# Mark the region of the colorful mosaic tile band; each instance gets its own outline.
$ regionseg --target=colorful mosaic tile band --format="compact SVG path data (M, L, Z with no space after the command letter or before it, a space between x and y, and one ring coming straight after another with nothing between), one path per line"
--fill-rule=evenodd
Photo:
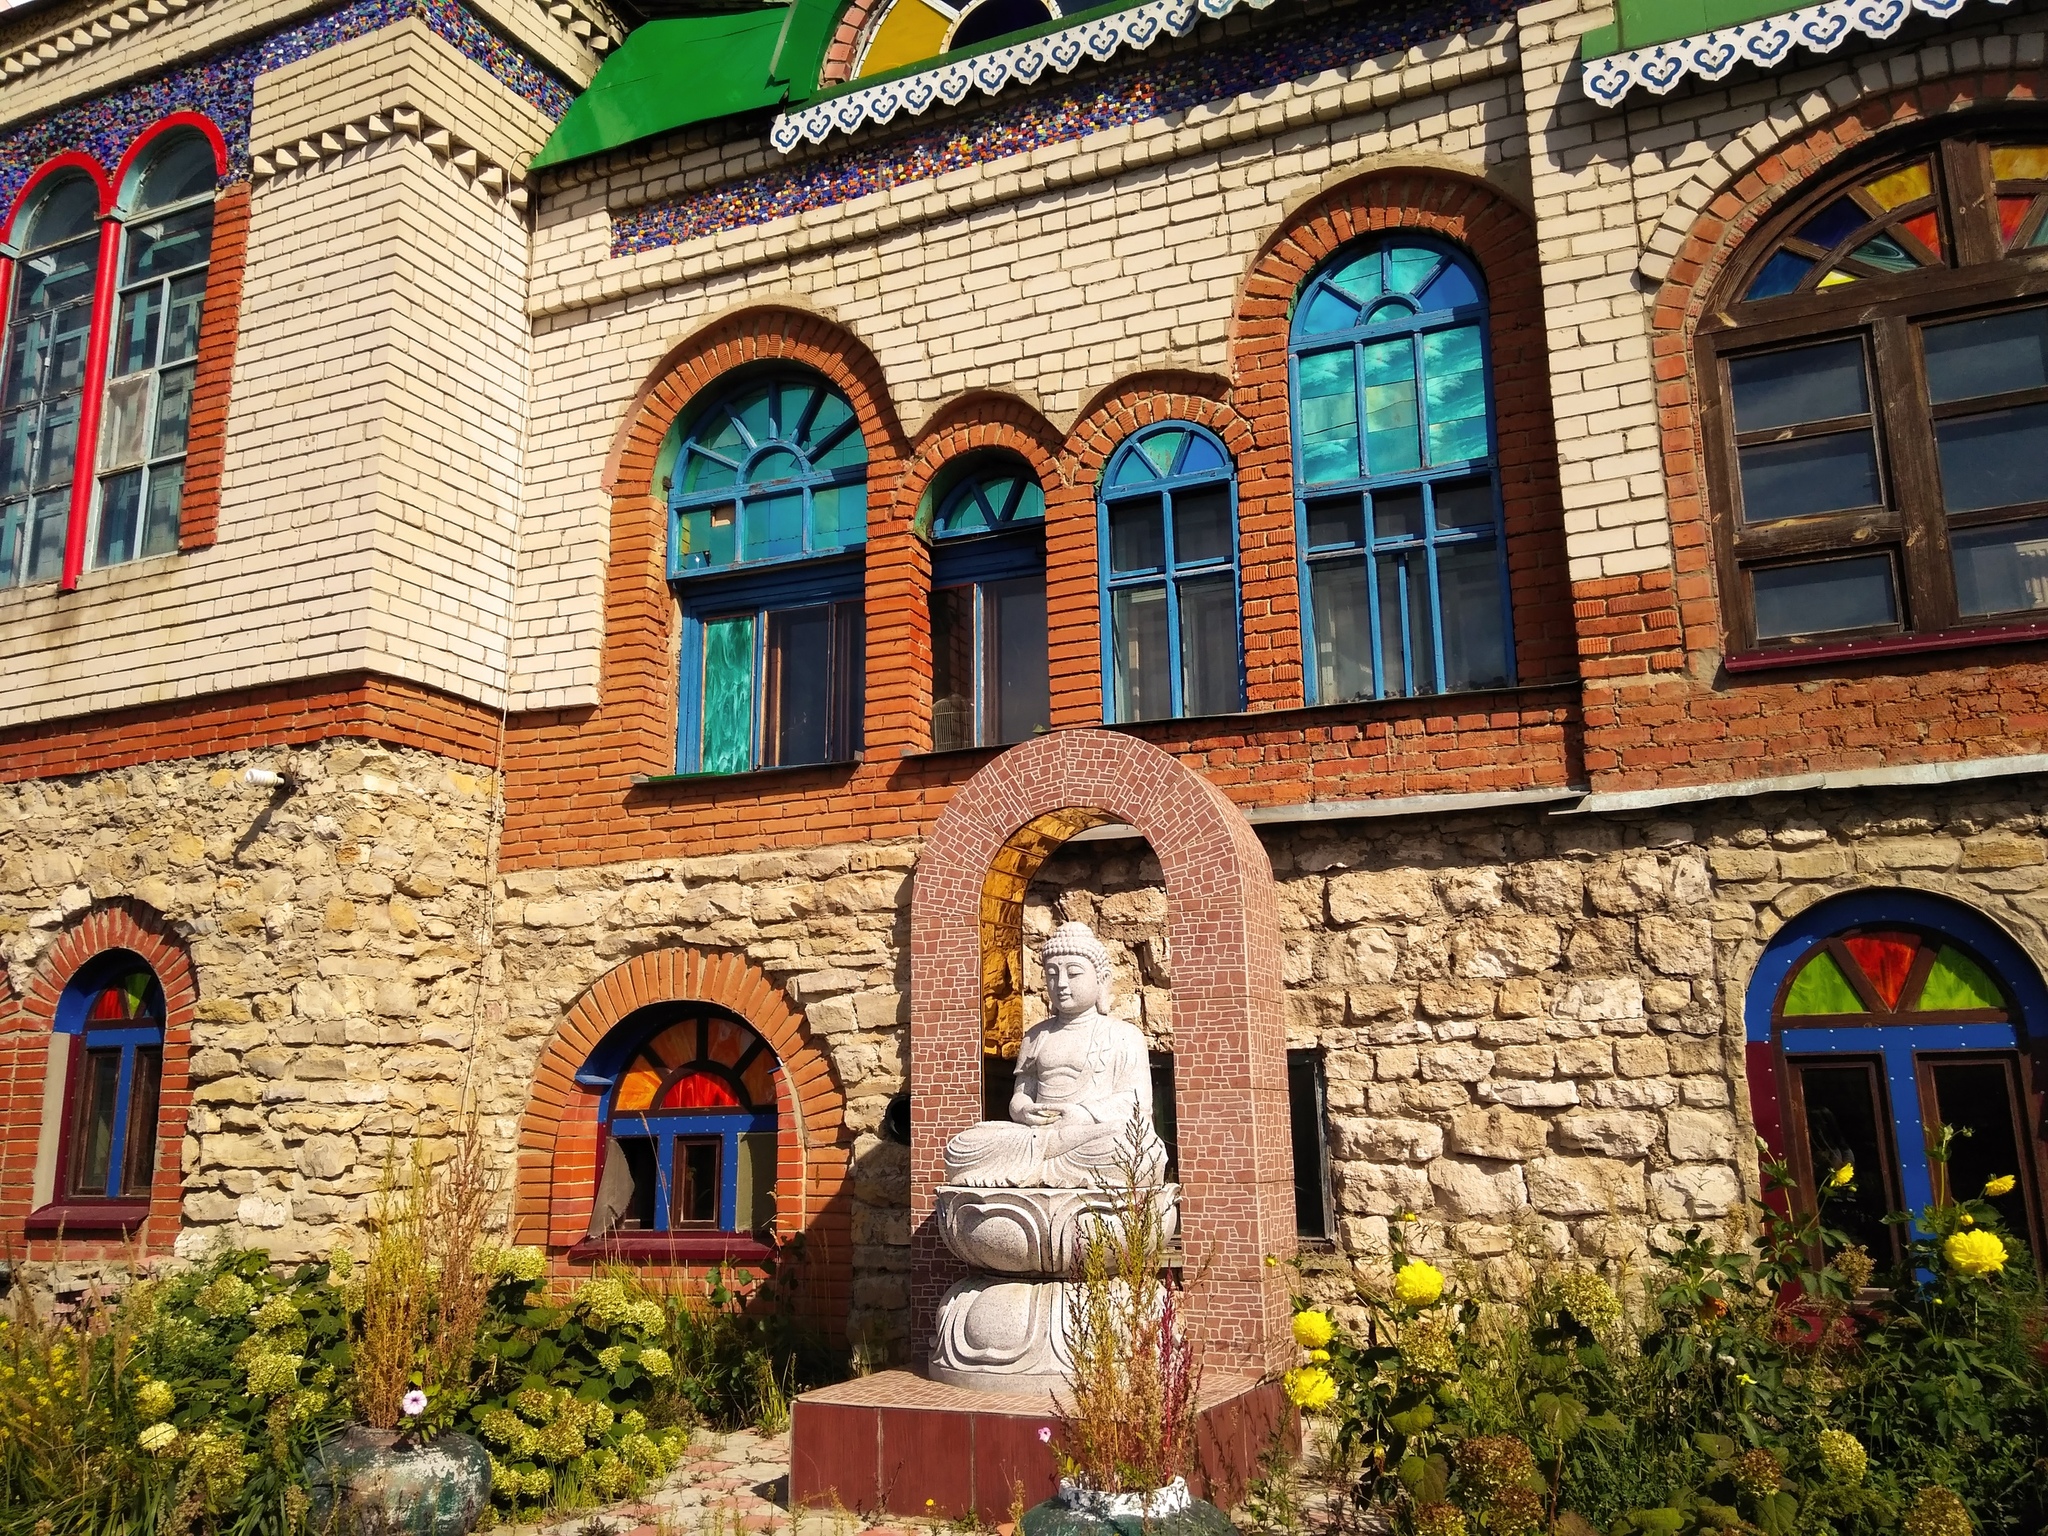
M1396 11L1344 18L1321 17L1274 31L1233 49L1146 60L1104 71L1090 79L957 120L949 125L729 182L634 210L614 220L612 255L656 249L841 203L889 188L1254 91L1508 20L1516 8L1513 0L1441 0Z
M556 122L565 114L575 93L454 0L354 0L350 4L260 40L0 133L0 213L9 207L37 168L54 155L67 150L83 151L111 171L138 135L172 111L203 113L220 128L229 146L231 178L246 175L254 82L257 76L414 17Z

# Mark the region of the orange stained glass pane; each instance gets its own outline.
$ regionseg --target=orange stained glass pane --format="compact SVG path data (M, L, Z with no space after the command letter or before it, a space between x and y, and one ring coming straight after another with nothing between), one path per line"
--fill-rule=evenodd
M624 1075L620 1081L614 1102L614 1113L646 1110L652 1106L665 1073L648 1066L636 1065Z
M1931 171L1924 161L1896 171L1865 184L1864 191L1883 209L1888 211L1932 194Z
M1919 945L1918 937L1909 933L1874 933L1844 939L1844 946L1854 958L1888 1010L1898 1008L1900 995Z
M754 1037L751 1031L722 1020L713 1020L708 1023L709 1039L706 1052L710 1059L729 1066L736 1065L747 1049L751 1047Z
M740 1107L738 1098L724 1078L708 1071L693 1070L683 1073L663 1096L661 1104L662 1109L730 1109Z
M2034 194L2020 195L2002 195L1997 199L2000 224L2003 240L2008 246L2014 242L2035 200Z
M2036 145L2025 146L2015 145L1996 148L1992 151L1991 158L1994 177L1999 181L2026 180L2048 180L2048 146Z
M691 1020L671 1026L649 1041L642 1052L668 1069L696 1059L698 1054L697 1021Z
M743 1075L742 1080L749 1098L756 1107L771 1107L775 1100L774 1073L774 1059L771 1053L764 1051L750 1064Z
M1938 220L1936 214L1931 210L1925 213L1903 221L1900 226L1921 242L1925 247L1939 259L1944 257Z

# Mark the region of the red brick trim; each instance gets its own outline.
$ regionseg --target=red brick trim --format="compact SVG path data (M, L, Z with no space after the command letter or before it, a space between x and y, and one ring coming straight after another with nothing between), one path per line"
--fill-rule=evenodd
M1256 574L1266 608L1251 612L1254 571L1246 569L1248 654L1255 623L1273 637L1263 649L1274 657L1250 695L1257 702L1299 703L1304 695L1297 643L1290 658L1285 634L1299 635L1287 354L1293 302L1303 283L1343 245L1365 235L1399 229L1431 233L1466 249L1485 275L1490 319L1489 339L1518 677L1526 684L1571 678L1577 670L1547 356L1539 257L1533 222L1526 211L1484 180L1441 169L1403 168L1375 171L1331 188L1304 205L1279 227L1252 263L1240 293L1232 328L1233 402L1253 428L1257 448L1239 460L1240 502L1247 530L1258 529L1267 553Z
M480 705L409 681L355 672L0 729L0 782L78 774L149 762L310 743L337 737L359 737L436 752L463 762L487 766L498 737L499 714Z
M592 1267L593 1259L572 1254L588 1228L599 1166L598 1092L576 1084L575 1074L607 1032L639 1008L671 1001L702 1002L725 1009L751 1026L778 1056L777 1236L805 1238L807 1299L819 1324L842 1333L851 1286L851 1133L846 1125L844 1097L827 1053L812 1039L805 1020L768 976L737 955L673 947L636 956L603 975L572 1005L542 1051L519 1130L513 1217L514 1241L544 1245L561 1272Z
M862 32L879 11L886 8L887 0L852 0L835 27L820 68L818 82L820 88L844 83L850 78Z
M180 549L191 550L212 546L216 538L233 360L237 341L245 265L251 194L248 182L236 182L216 199L211 254L202 314L179 529Z
M191 1028L198 1000L197 977L184 942L163 918L139 902L123 899L101 904L59 936L17 993L0 973L0 1135L0 1241L33 1260L84 1259L136 1252L152 1256L171 1253L179 1230L182 1190L180 1162L191 1098L189 1075ZM58 1239L27 1234L48 1065L48 1050L60 996L82 965L112 950L130 950L151 967L163 988L166 1008L163 1072L148 1220L139 1238L126 1242L117 1235Z
M1030 878L1017 857L1043 859L1045 847L1024 848L1015 835L1068 810L1094 814L1061 819L1065 828L1101 818L1128 822L1146 835L1165 875L1175 979L1176 1092L1180 1110L1184 1242L1206 1267L1197 1326L1212 1372L1265 1376L1293 1359L1283 1270L1263 1263L1265 1255L1289 1256L1295 1244L1285 1085L1278 904L1269 862L1252 828L1219 790L1168 754L1117 731L1078 729L1056 732L1004 751L957 791L933 828L918 864L911 921L913 1337L929 1337L939 1298L963 1270L940 1242L931 1220L946 1140L981 1117L984 898L996 867L1012 883Z

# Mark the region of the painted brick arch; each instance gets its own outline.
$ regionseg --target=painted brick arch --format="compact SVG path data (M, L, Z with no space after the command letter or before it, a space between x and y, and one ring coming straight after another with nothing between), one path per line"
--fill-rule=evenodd
M189 1071L191 1028L198 999L196 974L183 941L160 915L139 902L124 900L101 904L59 937L17 992L0 973L0 1122L0 1235L30 1259L83 1259L129 1252L130 1245L117 1236L86 1235L28 1239L24 1222L30 1213L48 1067L49 1040L61 994L82 966L111 950L129 950L153 970L165 994L165 1038L154 1167L143 1251L151 1256L171 1253L180 1227L180 1158L191 1101Z
M513 1217L514 1241L541 1245L558 1257L583 1237L589 1221L599 1166L598 1093L573 1081L591 1051L615 1025L640 1008L667 1002L706 1003L727 1010L753 1027L778 1058L776 1232L781 1239L804 1235L808 1248L809 1296L821 1323L843 1327L850 1286L850 1136L844 1119L844 1098L830 1065L775 982L739 955L675 947L635 956L597 979L574 1004L543 1050L519 1130Z
M1163 869L1169 910L1184 1242L1207 1268L1197 1325L1212 1372L1264 1376L1292 1358L1281 1270L1263 1264L1264 1255L1290 1255L1295 1245L1291 1149L1288 1131L1277 899L1269 862L1252 829L1223 793L1170 755L1130 736L1101 729L1062 730L1014 747L986 765L953 796L926 843L917 867L911 933L912 1210L914 1337L928 1337L944 1289L964 1272L944 1247L931 1220L946 1140L981 1117L985 904L1014 900L1057 840L1094 820L1125 820L1146 836Z

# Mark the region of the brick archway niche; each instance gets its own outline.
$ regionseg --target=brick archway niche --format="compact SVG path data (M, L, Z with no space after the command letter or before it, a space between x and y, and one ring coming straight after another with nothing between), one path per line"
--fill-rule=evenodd
M1162 868L1168 905L1183 1245L1202 1280L1188 1298L1206 1377L1196 1480L1219 1502L1232 1502L1286 1416L1274 1377L1293 1357L1283 1270L1264 1261L1296 1249L1277 897L1268 857L1245 818L1215 786L1165 752L1120 732L1087 728L1058 731L1004 751L956 791L935 825L916 866L911 925L912 1352L922 1360L944 1290L966 1272L940 1239L932 1218L947 1139L981 1118L984 1042L1011 1034L1018 1020L1023 901L1031 878L1060 844L1089 827L1124 822L1147 839ZM1035 1437L1046 1406L943 1386L891 1371L809 1396L798 1403L791 1478L796 1500L925 1514L927 1497L944 1513L1004 1519L1018 1481L1036 1499L1056 1483L1051 1454Z

